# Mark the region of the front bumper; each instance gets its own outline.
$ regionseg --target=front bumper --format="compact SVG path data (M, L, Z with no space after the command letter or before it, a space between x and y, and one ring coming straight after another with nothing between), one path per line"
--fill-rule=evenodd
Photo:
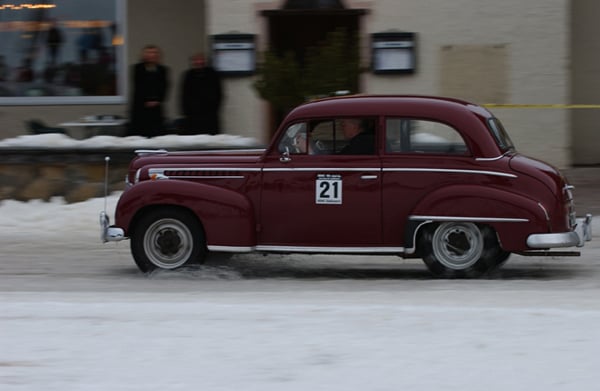
M101 231L101 239L103 243L120 241L126 239L124 234L124 230L120 228L110 226L109 218L103 210L100 214L99 219Z
M591 241L592 235L592 228L591 224L592 218L592 214L588 214L583 218L577 218L574 231L559 233L535 234L529 235L526 243L530 248L539 249L557 248L566 247L583 247L586 241Z

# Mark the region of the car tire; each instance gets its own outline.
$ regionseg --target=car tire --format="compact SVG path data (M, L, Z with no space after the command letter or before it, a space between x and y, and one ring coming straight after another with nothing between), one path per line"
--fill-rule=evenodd
M426 227L420 238L419 244L424 262L433 275L443 278L475 278L489 272L502 264L510 254L501 249L494 230L490 227L469 222L444 222Z
M200 223L195 216L186 210L175 208L152 209L143 215L138 221L131 236L131 249L134 260L140 270L144 272L150 272L156 269L163 269L172 270L193 263L202 262L207 254L205 236Z

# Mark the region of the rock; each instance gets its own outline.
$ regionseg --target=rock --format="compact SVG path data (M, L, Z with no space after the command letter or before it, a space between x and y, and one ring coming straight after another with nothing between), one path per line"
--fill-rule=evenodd
M66 203L72 203L81 202L93 198L100 197L104 196L104 184L100 182L89 183L81 184L72 188L68 190L64 196Z
M63 195L65 190L65 180L49 179L45 177L41 177L35 179L20 190L17 190L15 199L25 201L33 199L41 199L47 201L49 201L51 197Z

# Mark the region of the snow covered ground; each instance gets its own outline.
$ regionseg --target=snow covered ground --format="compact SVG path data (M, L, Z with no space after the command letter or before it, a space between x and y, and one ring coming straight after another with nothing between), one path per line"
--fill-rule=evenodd
M0 202L0 389L4 391L127 390L301 390L489 390L597 390L600 383L600 280L600 247L597 236L584 250L583 258L555 259L512 258L497 277L483 280L455 281L430 279L420 261L390 257L278 256L239 255L227 263L206 265L194 270L144 275L138 272L129 255L128 242L100 244L97 217L105 202L100 198L70 205L57 198L49 202ZM112 214L118 193L108 198L108 210Z
M76 139L63 134L43 134L39 135L24 135L12 138L0 140L0 148L32 148L55 149L59 148L82 149L109 149L113 148L124 149L134 149L139 148L156 149L168 147L173 149L182 148L189 148L194 145L206 148L233 147L237 148L244 147L254 147L259 145L258 141L252 138L226 134L214 135L194 135L188 136L168 135L151 138L147 138L139 136L118 137L105 135L101 135L83 139Z

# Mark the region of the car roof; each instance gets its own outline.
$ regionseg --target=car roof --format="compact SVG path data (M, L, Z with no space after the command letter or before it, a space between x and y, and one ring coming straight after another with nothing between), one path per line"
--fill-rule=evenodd
M489 131L480 131L487 128L486 121L494 115L483 107L460 99L436 96L404 95L348 95L316 100L298 106L289 113L279 128L280 133L291 123L315 119L326 119L346 117L374 117L378 116L428 119L445 123L457 129L462 129L461 132L474 156L486 158L494 158L503 154Z
M485 118L493 117L491 113L481 106L459 99L435 96L405 95L349 95L339 97L325 98L309 102L299 106L289 113L288 120L293 120L310 117L353 116L403 115L424 115L436 113L443 111L445 115L463 115L469 112Z

